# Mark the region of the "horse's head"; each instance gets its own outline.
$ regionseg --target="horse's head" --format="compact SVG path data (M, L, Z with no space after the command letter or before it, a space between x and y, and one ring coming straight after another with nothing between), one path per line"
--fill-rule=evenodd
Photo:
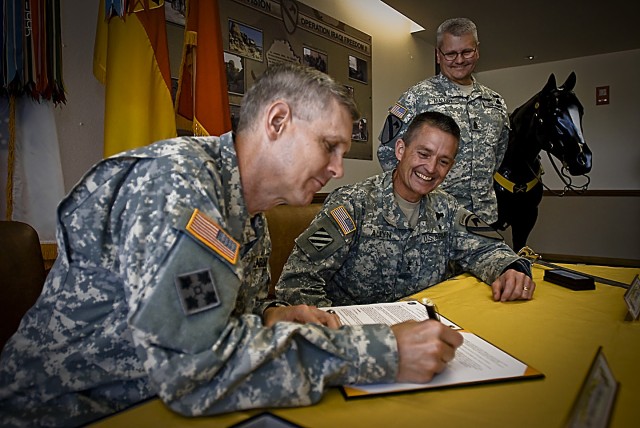
M581 175L590 172L592 163L592 154L583 137L582 128L583 107L573 91L576 81L576 74L572 72L562 86L556 88L556 82L554 74L550 75L548 82L538 95L535 105L535 117L538 122L536 128L537 139L541 144L541 148L555 156L572 175Z

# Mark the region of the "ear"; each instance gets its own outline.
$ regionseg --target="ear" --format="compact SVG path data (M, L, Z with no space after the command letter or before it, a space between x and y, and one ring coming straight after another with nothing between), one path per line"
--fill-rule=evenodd
M396 141L395 150L395 156L399 162L402 158L404 153L405 147L405 143L402 138L400 138Z
M570 91L575 87L576 81L576 76L575 72L572 71L571 73L561 87L563 89Z
M268 107L266 116L267 120L266 127L267 125L267 134L270 140L276 140L280 134L281 135L285 127L291 118L291 110L289 105L285 102L281 100L277 100Z
M542 91L543 92L548 92L552 91L556 89L556 82L555 75L552 73L549 77L548 81L547 82Z

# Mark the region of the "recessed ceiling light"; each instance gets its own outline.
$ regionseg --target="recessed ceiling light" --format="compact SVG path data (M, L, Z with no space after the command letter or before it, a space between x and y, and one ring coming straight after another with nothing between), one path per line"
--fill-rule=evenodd
M530 60L530 61L535 59L535 56L533 55L527 55L525 58L529 60Z

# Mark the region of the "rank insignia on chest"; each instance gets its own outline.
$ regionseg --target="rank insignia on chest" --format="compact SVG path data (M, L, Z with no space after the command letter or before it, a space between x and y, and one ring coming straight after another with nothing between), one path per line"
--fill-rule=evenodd
M355 222L347 211L345 207L341 205L341 206L335 208L330 211L331 215L338 225L345 236L355 231L356 227Z
M240 246L237 242L214 221L205 215L200 210L195 209L185 229L202 243L209 248L221 256L232 264L235 264L238 258Z
M216 307L221 304L213 278L210 270L207 269L178 275L175 279L175 283L181 302L184 311L186 315L190 315Z

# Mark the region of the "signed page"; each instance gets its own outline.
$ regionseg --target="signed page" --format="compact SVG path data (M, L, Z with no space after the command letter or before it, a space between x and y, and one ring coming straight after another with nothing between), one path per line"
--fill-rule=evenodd
M390 384L356 385L347 385L343 387L345 394L349 397L355 397L376 394L389 393L420 389L427 389L448 386L530 378L541 378L543 374L486 341L474 334L463 330L440 314L440 322L460 331L464 338L464 343L457 349L455 357L444 371L425 384L400 383ZM383 324L391 325L405 321L412 320L420 321L428 319L427 312L425 306L416 301L401 301L401 302L321 308L337 314L344 325Z

